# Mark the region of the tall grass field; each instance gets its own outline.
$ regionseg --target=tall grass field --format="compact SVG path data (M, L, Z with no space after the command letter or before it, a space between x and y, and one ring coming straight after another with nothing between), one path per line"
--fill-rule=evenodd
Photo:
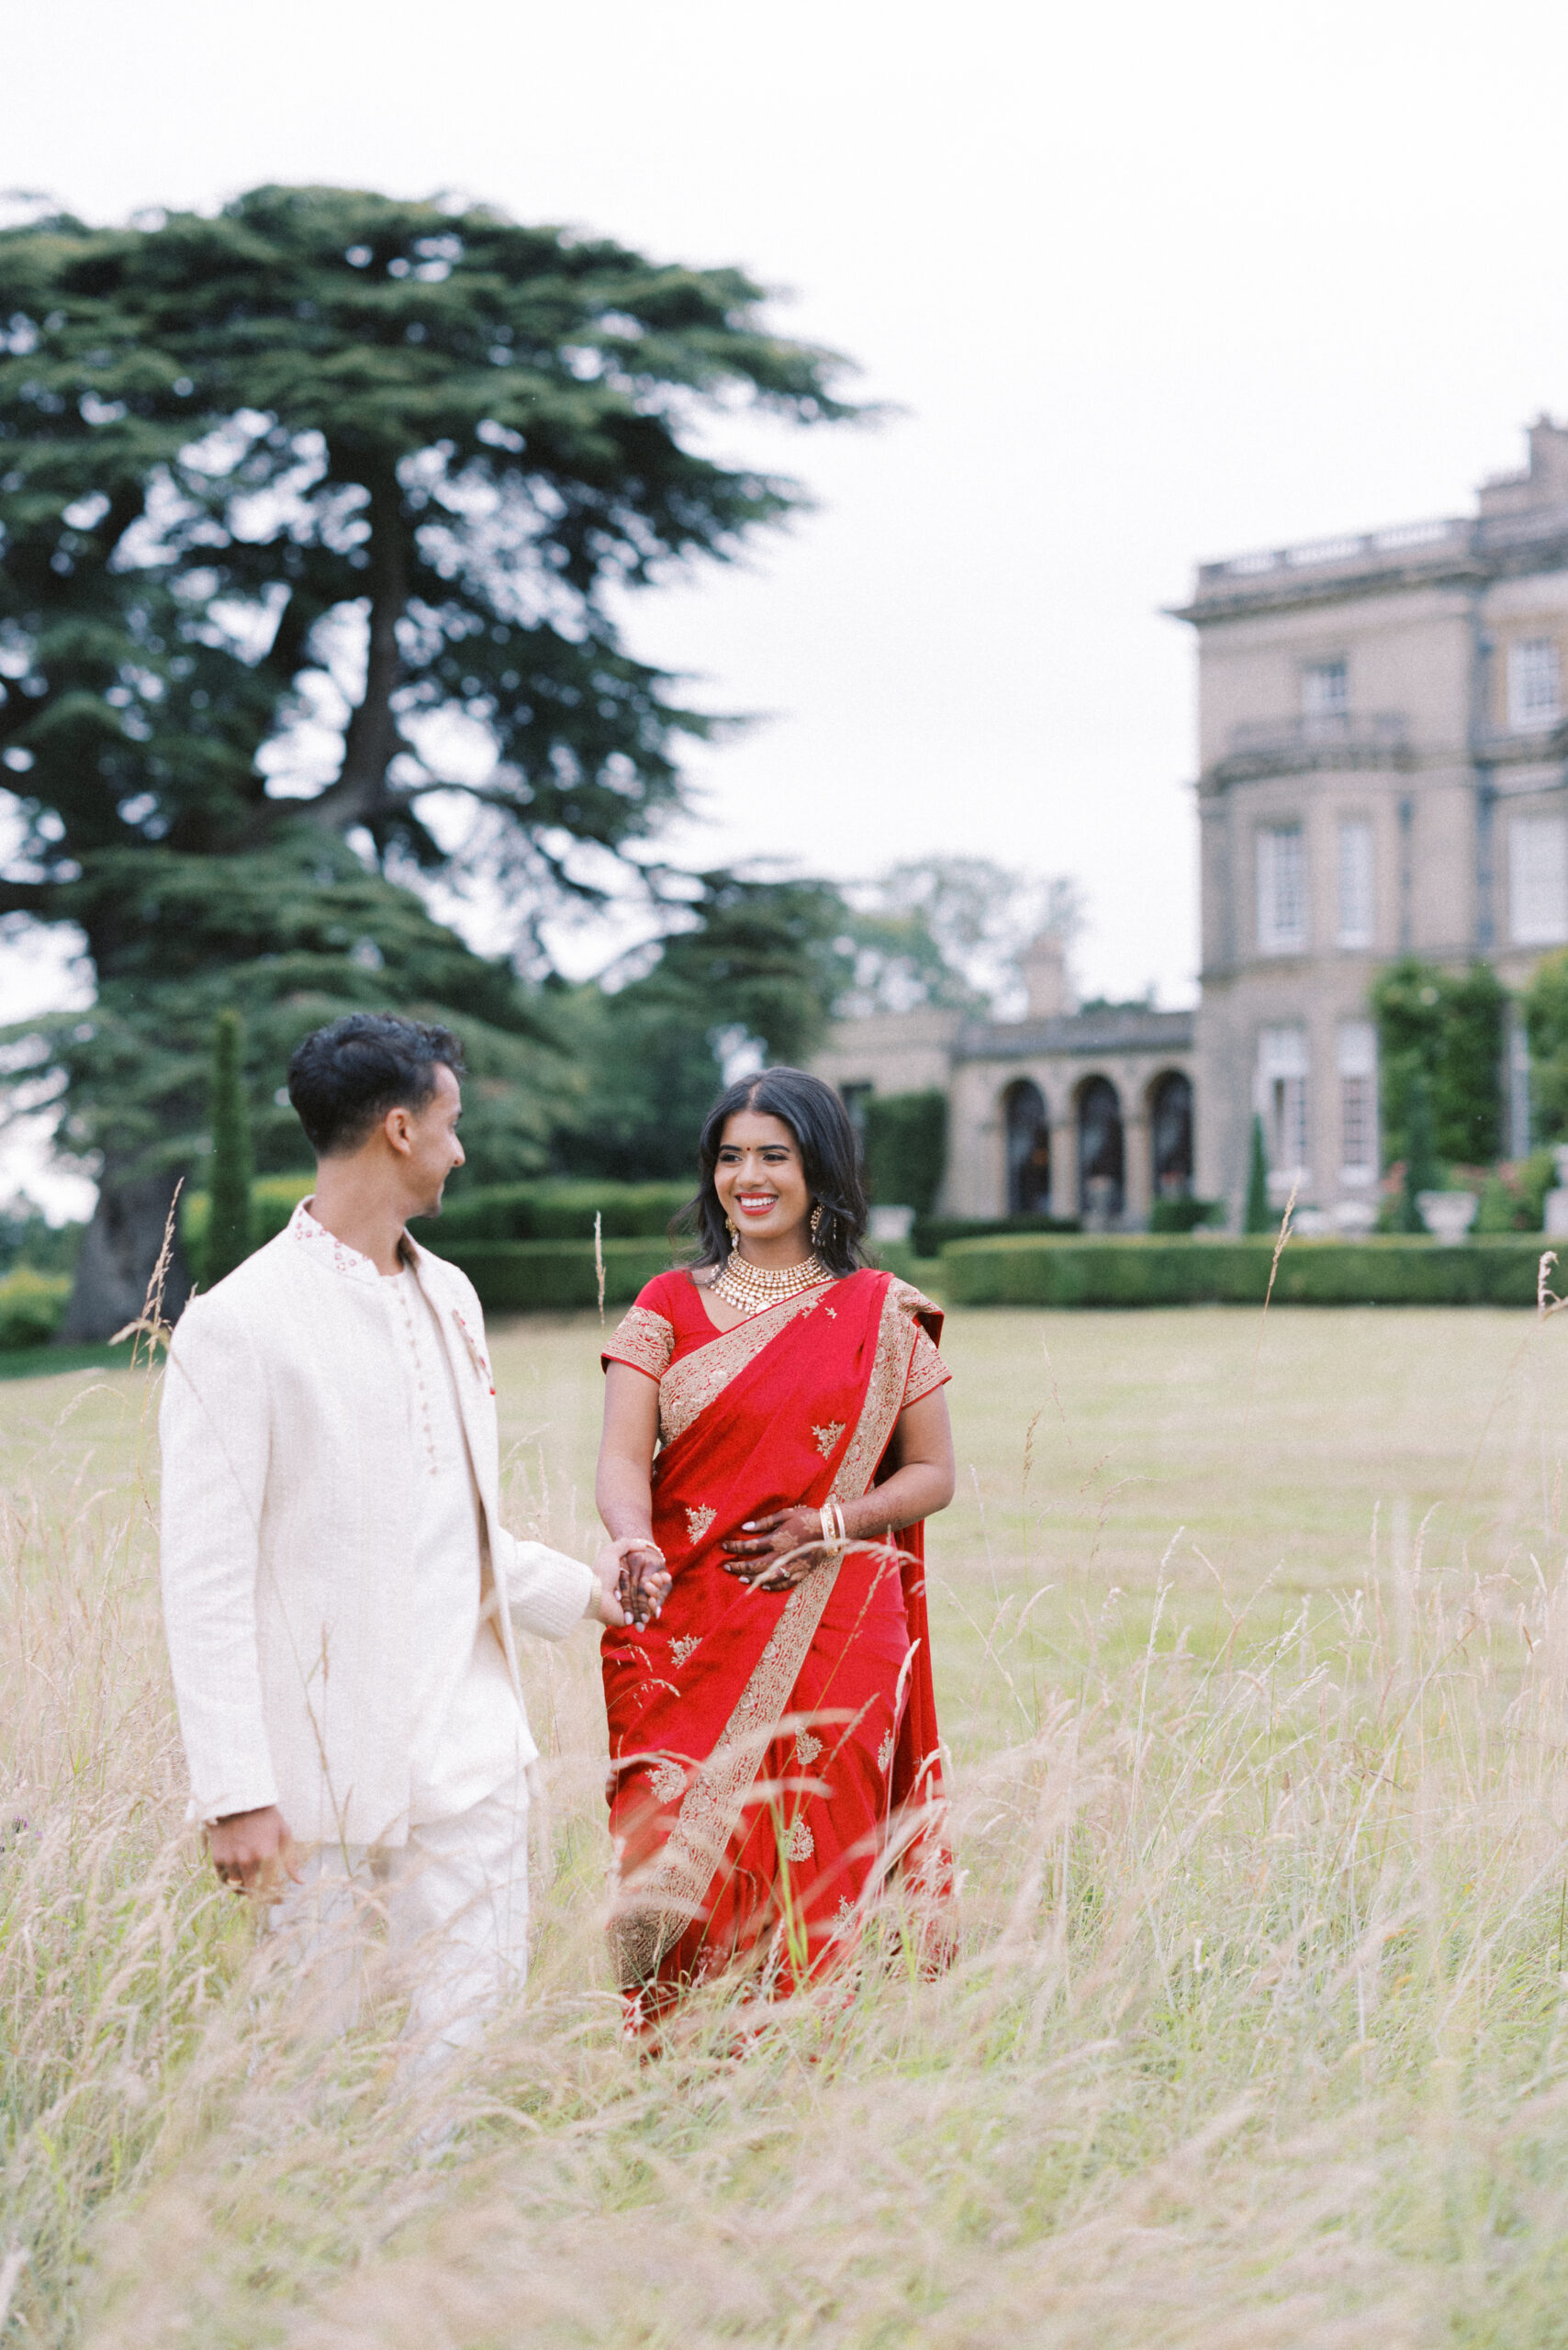
M86 1370L0 1390L0 2344L209 2350L698 2350L739 2345L1387 2350L1568 2344L1568 1613L1562 1486L1568 1443L1568 1319L1485 1309L1258 1313L1217 1308L1126 1315L972 1310L948 1323L961 1490L930 1536L933 1639L963 1892L957 1964L931 1983L877 1936L859 1975L745 2032L723 1987L706 1990L664 2057L644 2062L624 2038L604 1955L603 1726L593 1639L530 1649L531 1707L549 1772L531 1986L479 2058L433 2090L399 2087L390 2002L327 2050L295 2038L244 1905L218 1893L189 1833L155 1592L156 1375ZM591 1545L599 1326L595 1315L521 1322L494 1332L512 1524L572 1550Z

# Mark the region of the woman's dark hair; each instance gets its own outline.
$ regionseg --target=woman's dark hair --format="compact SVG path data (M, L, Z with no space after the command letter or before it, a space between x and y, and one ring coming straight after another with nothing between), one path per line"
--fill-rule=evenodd
M671 1226L672 1236L695 1229L698 1241L697 1266L718 1265L725 1260L733 1245L714 1184L714 1172L726 1123L737 1113L749 1111L778 1118L790 1129L800 1150L809 1195L823 1212L813 1243L816 1254L834 1276L846 1276L864 1261L858 1247L868 1219L868 1207L859 1169L857 1136L839 1093L822 1080L791 1067L776 1067L730 1085L716 1101L704 1123L699 1144L700 1189Z
M461 1043L448 1029L387 1013L353 1013L342 1017L306 1037L295 1050L288 1066L288 1097L317 1155L326 1157L356 1149L390 1109L401 1106L417 1113L427 1107L436 1091L436 1069L443 1064L461 1078L465 1065Z

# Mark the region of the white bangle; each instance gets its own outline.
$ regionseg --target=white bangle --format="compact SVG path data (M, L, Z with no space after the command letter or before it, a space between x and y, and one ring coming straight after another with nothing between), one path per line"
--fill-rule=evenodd
M831 1544L834 1539L834 1528L831 1515L831 1504L822 1505L819 1511L819 1520L822 1538L824 1544Z

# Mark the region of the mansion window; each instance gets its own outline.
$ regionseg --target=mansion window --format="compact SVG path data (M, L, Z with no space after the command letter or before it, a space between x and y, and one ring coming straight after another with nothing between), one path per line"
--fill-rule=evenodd
M1555 639L1543 638L1517 642L1509 646L1507 660L1508 724L1513 729L1525 732L1554 725L1562 713L1560 653Z
M1544 946L1568 943L1568 816L1559 813L1516 814L1509 827L1509 930L1512 944L1528 946Z
M1296 1026L1263 1028L1258 1039L1258 1091L1270 1172L1271 1192L1282 1199L1292 1183L1306 1178L1308 1157L1308 1046L1305 1029Z
M1371 1022L1348 1022L1338 1027L1337 1045L1340 1123L1340 1178L1346 1189L1369 1188L1375 1179L1377 1160L1376 1032Z
M1307 943L1305 840L1300 823L1262 828L1257 837L1258 946L1262 954L1285 954L1304 951Z
M1338 829L1338 867L1337 941L1341 947L1362 948L1373 946L1375 915L1373 829L1369 820L1342 819Z
M1316 731L1329 733L1340 730L1349 713L1348 663L1342 658L1305 666L1301 674L1301 709L1305 730L1309 736Z

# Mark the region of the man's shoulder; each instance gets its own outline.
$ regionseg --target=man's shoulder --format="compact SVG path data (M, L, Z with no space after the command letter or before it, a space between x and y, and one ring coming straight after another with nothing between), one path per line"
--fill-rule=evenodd
M181 1315L177 1331L200 1331L203 1335L250 1334L271 1326L280 1305L310 1281L310 1269L286 1230L256 1250L208 1291L197 1291Z

